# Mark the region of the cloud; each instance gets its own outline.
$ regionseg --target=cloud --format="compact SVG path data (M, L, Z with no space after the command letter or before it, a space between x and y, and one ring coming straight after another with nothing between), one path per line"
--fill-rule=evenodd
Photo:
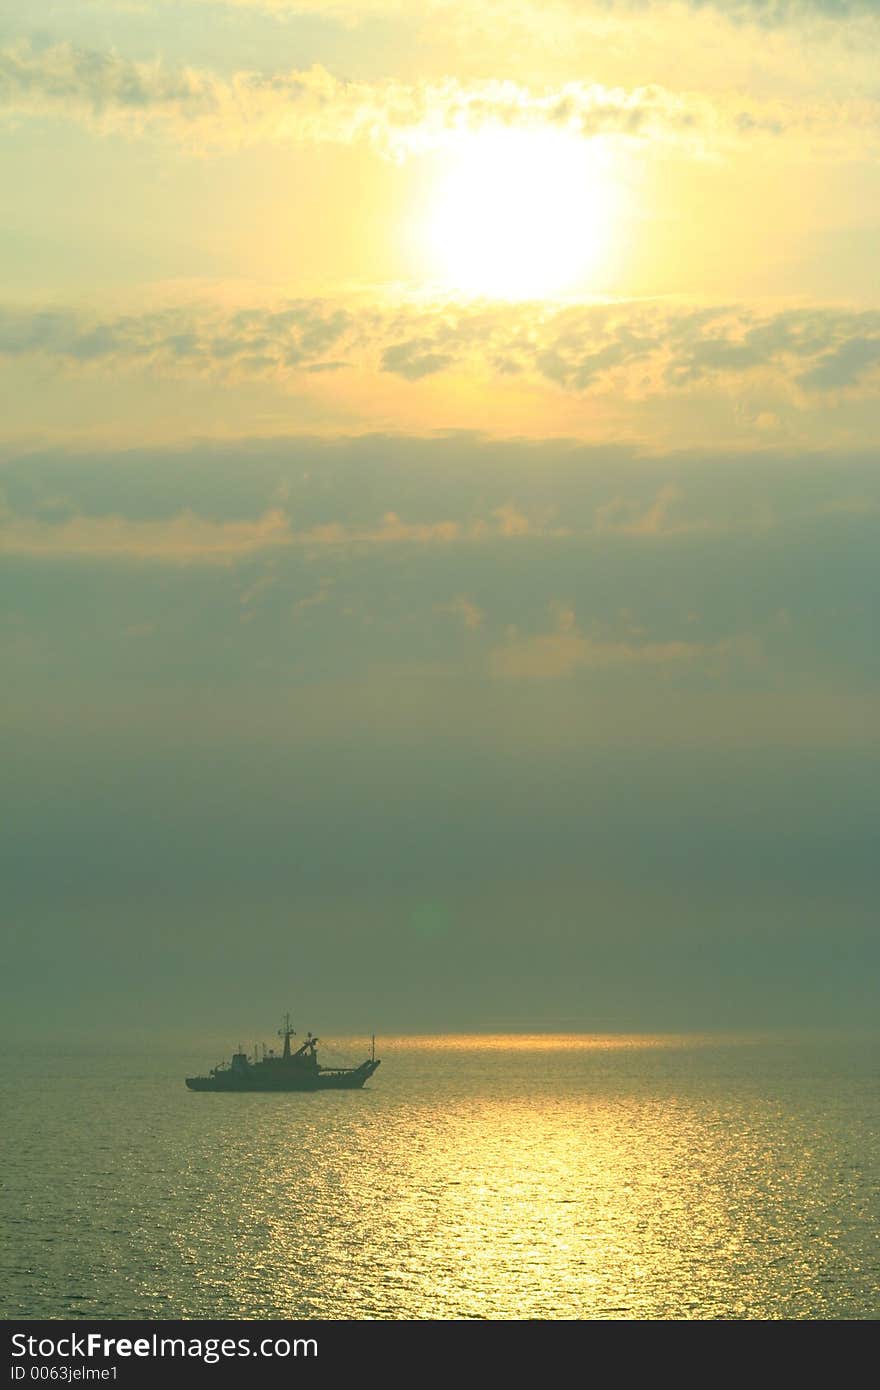
M694 518L674 519L670 514L681 494L679 488L672 484L665 484L659 491L655 499L647 507L640 501L616 497L597 508L595 526L597 534L652 537L693 532L708 529L713 525L708 521Z
M682 0L683 7L695 10L711 9L726 17L742 22L750 21L769 26L788 23L815 16L826 17L838 21L876 13L876 0ZM223 0L230 7L255 9L271 12L314 13L354 21L377 15L385 16L406 13L409 7L408 0ZM613 10L631 14L641 11L668 10L673 7L670 0L557 0L554 9L579 13L592 10L597 16ZM502 17L511 9L506 0L425 0L424 8L428 15L451 11L485 12ZM216 5L219 0L196 0L200 3Z
M466 630L474 632L480 629L485 617L483 611L464 595L458 595L455 599L447 603L434 605L433 611L438 614L449 614L458 618Z
M355 323L347 309L320 299L283 301L276 309L231 309L203 302L152 312L130 313L104 321L86 318L71 311L39 309L32 313L16 308L0 308L0 357L42 353L76 366L102 365L164 371L173 374L212 373L224 378L237 372L252 376L272 376L297 371L338 370L345 362L324 360L327 352L346 340Z
M156 133L207 152L266 142L366 142L382 154L396 158L449 145L470 132L487 128L556 131L584 139L607 138L675 144L692 151L794 135L809 139L812 153L822 140L852 156L856 136L871 146L876 145L879 103L873 99L802 103L709 97L696 91L677 92L656 83L627 87L577 80L540 88L505 79L416 81L345 81L320 66L282 71L240 71L226 77L212 71L136 62L113 52L80 48L68 42L39 48L20 42L0 50L0 107L18 116L55 114L81 121L100 132L119 131L134 136Z
M508 503L495 509L493 515L497 518L501 535L509 536L523 536L529 534L532 528L529 518L521 513L512 504Z
M377 527L352 527L336 522L320 525L298 534L295 538L301 544L323 546L342 546L407 542L450 542L462 539L478 538L484 533L481 527L465 528L459 521L451 519L423 522L404 521L394 511L385 513Z
M115 514L94 516L73 512L58 499L64 515L52 517L53 499L41 506L48 515L24 515L0 506L0 555L67 558L157 560L171 563L190 562L227 563L267 548L296 546L310 550L344 549L407 544L477 543L491 540L555 534L536 526L507 507L496 509L492 518L407 520L387 510L375 524L358 524L337 520L295 528L289 515L277 507L256 518L220 522L189 509L160 519L139 519ZM478 618L479 610L462 599L453 607L468 627ZM240 598L245 607L273 581L263 581ZM297 606L324 601L325 593Z
M676 666L707 660L728 654L733 647L729 641L706 645L682 640L656 641L613 639L584 634L578 626L575 614L571 608L563 606L559 609L555 631L524 635L514 628L509 631L505 642L488 653L488 667L491 675L500 679L518 681L545 681L565 678L582 669L607 670Z
M880 336L871 338L856 336L849 339L831 351L820 356L815 366L797 379L806 390L838 390L856 385L874 367L880 364Z
M256 520L217 523L188 511L162 521L142 520L119 516L98 517L79 515L54 523L9 515L0 518L0 553L10 556L28 556L34 558L68 558L147 560L181 563L197 562L222 563L271 547L290 543L290 534L287 519L280 511L273 511Z
M35 115L56 110L104 128L121 128L135 135L152 128L168 134L223 145L248 144L258 140L352 142L364 138L388 154L435 147L460 133L490 125L527 129L548 127L586 136L619 135L634 138L672 138L691 133L695 118L685 99L654 85L629 91L579 82L540 92L510 81L406 83L388 79L372 83L342 81L322 67L271 73L241 71L226 79L210 72L137 63L113 53L81 49L67 42L36 50L22 43L0 51L0 104L13 111Z
M189 511L161 520L138 520L117 516L92 517L78 514L58 522L10 515L0 516L0 554L102 560L123 558L167 561L224 563L270 547L297 545L307 547L345 547L407 542L447 542L465 539L482 539L490 533L487 525L466 527L457 521L405 522L391 511L374 527L352 527L336 521L294 532L286 515L276 509L255 520L218 523Z
M388 701L417 728L428 688L438 722L446 716L449 681L460 683L462 729L467 729L474 691L481 691L487 736L505 738L498 710L512 699L527 727L535 717L534 697L559 701L558 714L601 745L596 719L639 741L655 717L693 734L678 697L705 712L704 730L733 742L746 737L749 699L773 708L774 730L784 724L785 696L826 698L847 689L860 713L860 728L827 727L827 738L876 741L876 688L880 671L868 576L876 557L880 490L875 455L639 455L632 449L584 447L568 441L502 441L457 434L443 437L285 438L106 453L35 452L0 462L0 547L8 574L0 641L7 669L29 675L47 700L46 669L87 671L134 688L156 676L288 694L297 685L325 682L344 692L353 721L363 718L352 683L384 670L372 696L377 720L394 719ZM621 691L637 702L626 714L617 701Z
M685 6L695 10L709 8L736 19L750 19L762 24L773 25L817 15L839 20L862 15L873 15L877 12L875 0L684 0ZM633 10L658 8L668 8L668 0L625 0L625 6ZM614 0L596 0L596 9L614 3Z
M411 381L415 381L443 370L453 362L453 358L450 354L433 351L431 339L415 339L410 341L396 344L385 349L382 355L382 369Z
M213 302L184 303L164 310L97 317L61 308L0 307L0 357L44 356L73 372L126 371L186 379L194 376L226 382L265 380L284 388L313 374L331 376L344 367L364 373L387 373L415 386L434 375L458 372L482 379L515 375L573 395L612 393L618 398L645 399L705 390L740 391L748 380L783 399L840 391L876 396L880 358L880 312L825 306L771 312L758 306L706 306L643 301L553 306L458 300L383 302L315 298L237 309ZM774 412L765 400L754 414L767 420Z

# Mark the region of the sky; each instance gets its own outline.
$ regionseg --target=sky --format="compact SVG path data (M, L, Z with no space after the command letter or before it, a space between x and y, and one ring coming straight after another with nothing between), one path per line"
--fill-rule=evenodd
M18 1038L265 1036L285 1010L318 1033L829 1028L869 1022L876 989L880 645L877 641L880 387L880 107L877 0L36 0L0 6L0 640L3 789L4 1032Z

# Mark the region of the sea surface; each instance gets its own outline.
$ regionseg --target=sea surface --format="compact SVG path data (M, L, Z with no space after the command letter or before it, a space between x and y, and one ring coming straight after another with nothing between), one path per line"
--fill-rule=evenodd
M878 1315L878 1052L867 1039L540 1036L381 1039L382 1067L361 1093L225 1095L189 1093L182 1078L219 1060L212 1055L6 1057L2 1080L4 1249L0 1303L5 1318L636 1319L864 1319ZM362 1061L365 1045L337 1039L334 1052Z

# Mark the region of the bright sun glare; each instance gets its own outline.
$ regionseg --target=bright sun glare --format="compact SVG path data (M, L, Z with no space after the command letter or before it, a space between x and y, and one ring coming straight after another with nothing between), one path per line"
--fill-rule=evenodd
M596 146L565 132L494 129L460 136L427 214L426 241L431 264L447 288L473 294L510 299L543 297L586 286L608 241L612 216L610 180L603 166L603 156Z

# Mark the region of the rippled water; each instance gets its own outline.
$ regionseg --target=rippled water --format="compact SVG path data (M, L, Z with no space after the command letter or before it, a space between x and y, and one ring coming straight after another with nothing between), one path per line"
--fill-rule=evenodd
M380 1070L363 1092L277 1095L190 1094L181 1078L215 1058L22 1058L3 1078L7 1250L0 1285L3 1316L88 1317L540 1318L861 1318L877 1316L877 1054L864 1041L541 1038L382 1040Z

